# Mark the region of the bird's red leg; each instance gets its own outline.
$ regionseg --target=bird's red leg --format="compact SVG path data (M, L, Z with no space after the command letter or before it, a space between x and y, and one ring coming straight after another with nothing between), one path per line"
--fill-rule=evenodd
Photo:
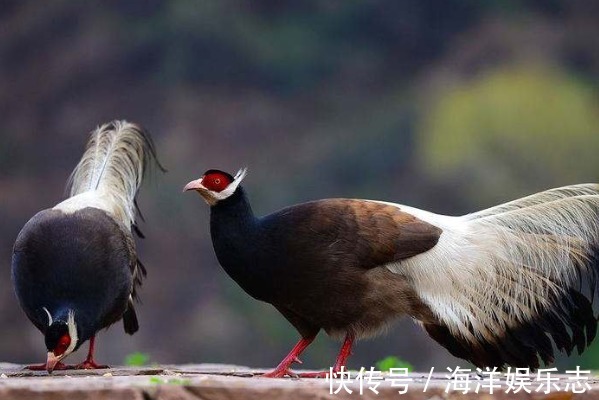
M281 378L287 375L290 376L297 376L288 368L295 362L301 363L299 357L304 350L312 343L316 336L317 335L307 338L302 338L294 347L291 351L280 363L274 370L268 373L261 375L262 377L277 378Z
M110 367L106 365L99 365L95 362L94 358L95 342L95 336L91 336L89 344L89 349L87 357L85 361L74 367L77 369L103 369Z
M350 333L347 333L343 344L338 355L332 372L335 374L340 372L342 366L345 366L347 358L352 354L351 350L353 345L354 339L354 335ZM323 371L321 372L312 372L299 374L300 377L305 378L326 378L327 374L330 374L331 371Z

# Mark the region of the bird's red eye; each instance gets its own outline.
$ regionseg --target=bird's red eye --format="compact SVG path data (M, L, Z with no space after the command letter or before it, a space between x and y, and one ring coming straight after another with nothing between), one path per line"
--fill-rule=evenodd
M227 188L231 181L229 177L222 173L214 172L209 174L205 175L202 181L202 185L208 189L215 192L220 192Z
M71 342L71 338L68 334L64 334L59 340L53 352L55 356L59 356L65 353Z

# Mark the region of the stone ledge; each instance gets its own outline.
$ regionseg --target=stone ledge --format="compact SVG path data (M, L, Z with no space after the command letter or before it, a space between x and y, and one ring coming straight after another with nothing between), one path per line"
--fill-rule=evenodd
M77 370L57 371L50 376L44 372L24 370L22 365L0 363L0 399L30 400L43 399L55 400L76 399L195 400L221 400L240 399L249 400L292 399L385 399L433 400L467 398L494 399L543 399L556 400L579 399L599 399L599 379L595 377L588 378L591 390L581 394L555 391L549 394L531 393L506 394L504 389L496 389L493 395L488 394L488 389L478 394L474 393L464 394L453 391L445 394L445 388L450 381L442 374L434 374L423 393L429 373L410 373L411 380L407 394L399 395L398 388L392 387L388 374L377 388L378 394L371 392L364 384L364 393L359 395L359 382L352 382L346 386L353 391L351 395L342 390L339 394L330 394L330 383L322 379L270 379L258 377L263 371L240 366L208 364L188 365L162 365L137 368L117 367L107 370L81 371ZM566 381L565 375L560 375L562 383Z

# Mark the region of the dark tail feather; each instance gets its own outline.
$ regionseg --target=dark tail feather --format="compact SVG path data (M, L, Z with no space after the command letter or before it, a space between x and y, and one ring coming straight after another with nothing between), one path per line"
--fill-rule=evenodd
M123 321L124 329L127 334L132 335L138 331L139 327L137 316L132 302L130 300L126 309L123 315Z
M138 237L142 239L145 239L145 236L138 226L137 224L132 224L132 228L133 232L135 232Z

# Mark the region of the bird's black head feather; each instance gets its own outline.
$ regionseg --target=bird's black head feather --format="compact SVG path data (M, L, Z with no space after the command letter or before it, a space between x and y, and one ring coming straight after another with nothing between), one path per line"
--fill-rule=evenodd
M45 343L48 351L52 351L56 348L61 337L63 337L66 333L68 336L68 326L66 322L62 321L55 321L46 329L45 336Z

